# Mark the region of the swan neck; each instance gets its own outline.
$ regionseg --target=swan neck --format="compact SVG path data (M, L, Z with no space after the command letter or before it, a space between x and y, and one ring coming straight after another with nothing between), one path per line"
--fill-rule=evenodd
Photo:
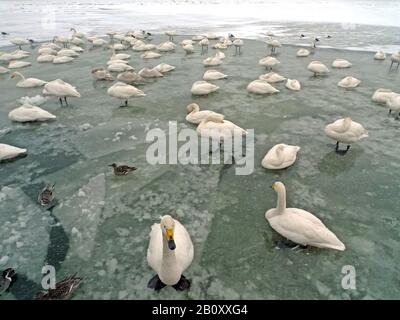
M346 131L350 129L351 124L352 120L349 118L345 118L343 121L342 127L343 131Z
M25 78L22 74L18 72L14 72L14 74L22 80L25 80Z
M277 209L279 213L283 213L285 211L286 207L286 190L284 189L279 189L277 192L278 196L277 203Z

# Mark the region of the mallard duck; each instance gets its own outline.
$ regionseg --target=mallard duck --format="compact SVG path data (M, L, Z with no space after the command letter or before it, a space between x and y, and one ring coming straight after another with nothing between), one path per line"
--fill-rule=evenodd
M56 284L55 289L50 289L46 291L42 291L37 294L36 299L39 300L65 300L70 299L73 293L80 285L83 279L77 276L76 272L74 275L68 277L61 281Z
M16 271L11 268L7 268L2 272L2 276L0 278L0 295L8 290L11 286L16 280Z
M121 176L127 175L129 172L137 170L137 169L138 168L125 165L121 165L119 166L115 163L110 164L112 165L108 165L114 168L113 169L114 175Z
M50 184L46 184L46 185L40 193L38 197L38 202L43 206L48 206L53 201L54 197L53 193L55 188L55 184L51 185Z

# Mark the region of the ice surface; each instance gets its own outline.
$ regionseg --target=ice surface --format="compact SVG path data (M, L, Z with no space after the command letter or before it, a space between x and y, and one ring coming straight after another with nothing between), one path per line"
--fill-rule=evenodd
M399 298L398 285L393 279L399 278L399 208L400 150L395 146L400 123L387 115L387 109L370 101L371 95L378 87L399 88L399 72L388 72L389 61L374 61L372 53L319 48L310 58L299 59L294 56L299 47L284 46L277 51L281 64L275 71L284 76L297 79L303 84L300 92L285 90L284 83L275 85L282 92L271 96L258 96L247 93L246 85L267 71L256 62L268 54L264 43L245 39L242 55L234 55L234 49L227 49L225 62L216 69L230 76L227 81L220 82L220 91L207 97L191 97L190 90L192 83L200 79L204 72L200 50L188 57L178 45L175 53L165 54L161 61L178 67L163 78L148 81L140 87L148 96L131 100L128 108L118 107L122 103L105 93L112 83L93 83L90 68L102 66L112 53L101 49L86 51L69 66L39 65L35 62L25 71L26 75L51 80L58 76L77 87L83 98L70 100L70 107L60 107L54 97L45 102L44 108L57 116L57 121L46 124L14 124L6 117L21 96L35 96L41 90L16 88L13 79L0 79L0 129L9 128L9 133L1 136L1 142L28 148L28 157L0 165L0 221L8 224L0 226L0 262L15 266L36 283L40 283L40 269L46 259L57 265L58 278L75 272L84 277L84 286L76 292L75 298L122 299L194 299L215 298L272 299L287 298L362 299ZM186 105L196 101L202 108L220 112L243 128L255 128L255 170L250 176L235 176L235 165L150 165L146 160L146 132L156 127L168 133L168 121L178 121L178 128L196 128L185 122ZM172 214L187 227L195 247L195 260L185 274L192 282L191 291L182 293L168 287L157 294L145 287L154 273L145 262L150 227L164 214ZM279 238L265 222L264 212L276 205L276 196L269 186L276 180L284 181L288 190L288 206L303 208L316 214L343 240L347 248L345 252L314 249L275 249ZM370 134L368 138L352 147L346 156L336 155L323 129L326 124L344 116L349 116L363 124ZM281 142L298 145L302 148L294 166L282 171L267 171L259 165L269 147ZM326 77L313 78L305 68L310 60L320 60L329 65L335 58L345 58L354 64L349 70L334 70ZM51 215L35 203L44 183L55 183L57 204ZM341 288L342 266L355 265L357 273L357 290L350 292ZM139 169L125 177L115 177L108 165L114 162L134 165ZM336 86L337 82L349 73L363 81L359 87L350 92ZM134 68L151 67L156 63L139 59L139 53L128 51ZM25 289L17 287L7 298L19 298ZM153 44L162 42L166 37L154 36ZM177 36L176 43L191 36ZM34 55L26 61L35 61Z

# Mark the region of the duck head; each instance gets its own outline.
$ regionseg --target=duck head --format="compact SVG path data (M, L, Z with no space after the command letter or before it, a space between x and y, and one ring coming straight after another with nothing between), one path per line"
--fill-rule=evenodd
M168 246L170 250L175 250L176 246L174 239L174 234L175 222L171 216L167 215L166 215L162 217L160 224L163 235L164 236L165 236L168 242Z
M111 163L113 164L107 165L114 168L117 167L116 163Z

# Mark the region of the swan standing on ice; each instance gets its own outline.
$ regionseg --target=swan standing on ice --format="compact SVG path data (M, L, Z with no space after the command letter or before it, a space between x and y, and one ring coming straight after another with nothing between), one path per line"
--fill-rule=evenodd
M265 66L271 70L273 66L280 64L280 61L273 57L270 56L263 58L259 60L259 65Z
M113 53L111 57L110 56L110 60L126 60L130 59L131 55L123 53L116 53L115 49L112 49Z
M372 101L379 103L387 103L388 99L395 93L390 90L391 89L379 88L374 93L371 99L372 99Z
M10 61L8 67L8 69L15 69L27 67L32 65L31 64L30 62L22 61Z
M395 62L397 64L397 68L398 70L400 63L400 50L399 52L392 54L391 59L391 61L390 70Z
M310 55L310 51L306 49L299 49L296 54L297 57L306 57Z
M216 114L211 114L206 118L201 121L197 127L196 131L197 131L198 135L204 138L211 138L214 140L222 141L233 137L233 136L247 134L247 131L243 129L235 124L227 120L224 120L224 116L220 114L214 113Z
M353 64L348 61L344 59L335 59L332 64L332 67L335 68L348 68L352 66L352 65Z
M171 72L169 71L175 70L175 66L170 65L165 63L162 63L153 68L162 73Z
M400 94L393 93L387 101L386 103L389 108L389 115L390 115L392 111L398 112L397 117L396 115L396 120L398 120L400 115Z
M176 46L173 42L168 42L170 41L162 43L161 44L157 46L157 50L161 51L162 52L166 52L175 50Z
M146 96L146 95L142 90L138 89L135 87L122 82L117 82L107 90L108 95L112 96L113 97L125 100L125 107L129 106L128 105L128 99L132 97L139 97Z
M56 116L39 107L27 104L25 104L20 107L16 108L9 112L8 116L10 120L17 122L23 122L44 121L56 119Z
M18 72L15 72L11 74L11 78L13 78L18 77L19 79L16 85L17 87L24 88L29 88L40 87L46 84L48 82L35 78L28 78L26 79L22 74Z
M96 69L92 69L91 73L93 77L97 80L101 80L112 81L114 80L112 76L106 69L102 68L94 68Z
M377 60L385 60L386 56L384 52L383 51L379 51L374 55L374 59Z
M36 60L37 62L42 63L49 62L53 62L55 58L58 58L54 55L48 54L41 54L43 55L39 55Z
M140 56L143 59L152 59L161 57L161 54L160 54L156 52L151 51L147 51Z
M29 40L21 38L16 37L11 39L10 38L10 42L13 44L18 46L21 51L21 49L22 45L26 45L30 44Z
M285 85L285 87L289 89L294 91L298 91L301 90L301 85L299 81L295 79L287 79L287 81Z
M271 169L283 169L288 167L292 165L296 160L297 154L301 148L299 146L295 146L284 144L277 144L269 150L263 159L261 164L264 168Z
M60 79L58 79L47 83L44 87L43 92L44 95L49 95L59 97L59 99L61 106L63 105L62 101L62 97L64 97L64 101L68 107L67 97L81 97L80 93L71 84L67 83Z
M209 57L203 60L203 65L206 66L216 66L222 64L223 61L217 57L213 56L215 57Z
M243 44L243 40L239 39L235 39L234 41L233 39L233 44L235 47L235 53L239 53L240 55L241 51L241 47L242 47L244 43Z
M341 251L345 251L345 246L337 237L337 236L324 225L321 220L311 213L302 209L294 208L286 208L286 190L285 185L281 182L276 182L272 185L272 189L277 193L278 198L277 203L277 207L266 211L265 216L266 219L274 230L284 237L300 245L305 246L309 245L321 248L327 248Z
M349 116L345 118L339 119L330 124L325 127L325 132L328 137L336 141L336 145L335 150L337 152L341 152L345 154L350 148L350 144L358 141L364 138L368 137L368 133L366 129L362 125L358 123L353 121ZM347 144L346 150L342 151L339 150L339 143L343 143Z
M163 77L163 74L154 68L150 69L146 67L145 67L138 72L139 76L143 77L144 78L150 78Z
M165 32L165 36L166 34L169 38L170 39L168 40L172 42L174 38L175 35L176 37L176 31L174 30L168 30L166 31Z
M194 53L194 46L191 44L183 44L182 47L185 51L187 55L188 54Z
M314 73L314 76L320 75L324 75L330 72L329 70L322 62L318 61L311 61L307 67L308 70Z
M206 119L211 115L215 115L224 116L213 111L207 110L201 110L200 112L200 107L199 105L195 103L191 103L186 107L187 111L186 121L187 121L194 124L198 124L202 121Z
M214 80L224 79L228 77L228 76L216 70L212 69L210 69L205 72L203 76L203 80L207 81Z
M348 76L342 79L342 80L338 82L338 86L340 87L347 88L353 88L358 86L361 82L360 80L351 76Z
M121 72L134 70L135 69L126 63L112 63L106 68L110 71L115 72Z
M150 267L157 273L148 283L147 287L158 291L168 285L172 286L177 290L182 291L190 288L190 281L183 276L183 272L190 266L193 260L194 252L194 248L189 234L184 226L178 221L168 215L164 215L161 219L160 223L153 224L150 234L150 240L147 255L147 261Z
M263 94L276 93L280 92L279 90L275 88L266 81L264 80L258 80L260 79L252 81L247 87L247 90L252 93L259 94Z
M132 71L125 71L125 72L118 74L117 78L118 80L129 84L134 83L142 83L146 80L143 77L136 73Z
M54 57L52 61L54 65L55 64L60 64L72 62L74 59L73 57L65 56L58 56Z
M270 38L271 39L268 39L266 43L267 43L268 47L271 47L271 54L275 53L277 48L281 47L282 46L280 42L278 40Z
M5 144L0 143L0 161L11 159L17 157L26 153L28 149L24 149Z
M215 85L205 81L197 81L192 85L191 92L192 94L197 95L207 95L210 93L217 91L219 88L219 87Z
M269 83L274 83L281 82L285 80L286 80L286 78L282 76L277 73L272 72L268 72L270 73L264 74L259 76L259 79L262 80L266 81Z
M199 40L199 44L201 47L201 53L205 52L204 51L204 48L206 48L208 52L209 41L208 38L205 38L203 39L200 41Z

